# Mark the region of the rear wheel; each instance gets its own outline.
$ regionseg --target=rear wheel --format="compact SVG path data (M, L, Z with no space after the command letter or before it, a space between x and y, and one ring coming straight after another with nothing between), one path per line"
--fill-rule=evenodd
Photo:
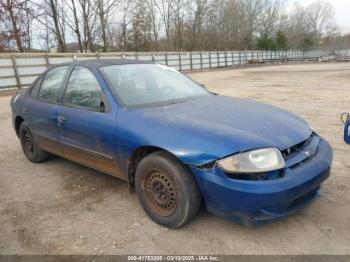
M165 152L155 152L142 159L138 166L136 171L135 184L137 193L141 204L148 215L156 222L164 226L172 228L178 228L190 221L198 212L201 206L201 196L195 180L193 176L187 168L180 162L176 158Z
M19 136L21 143L22 149L25 155L28 159L29 160L34 163L38 163L43 161L47 159L48 155L48 153L40 149L34 138L34 137L31 131L26 122L23 122L20 127L19 132Z

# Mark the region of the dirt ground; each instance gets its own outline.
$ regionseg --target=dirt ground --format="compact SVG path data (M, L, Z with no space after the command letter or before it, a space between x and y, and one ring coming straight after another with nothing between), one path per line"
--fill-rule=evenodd
M216 217L204 211L191 223L179 230L169 230L154 223L146 215L139 204L135 194L130 194L125 183L112 177L59 158L53 158L41 164L33 164L26 160L11 125L10 98L0 96L0 254L197 254L350 254L350 146L345 145L342 140L342 125L339 119L341 112L350 110L350 63L347 64L317 64L285 65L193 73L189 75L219 94L254 99L275 105L292 111L306 118L317 132L329 140L334 149L334 162L331 177L325 182L320 199L296 215L269 225L254 229L235 224Z

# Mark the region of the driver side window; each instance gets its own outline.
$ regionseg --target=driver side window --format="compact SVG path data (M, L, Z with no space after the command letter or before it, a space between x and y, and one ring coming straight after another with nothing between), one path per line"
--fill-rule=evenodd
M57 102L60 88L61 84L64 79L69 67L67 66L58 66L48 71L44 77L44 78L40 86L39 82L37 88L41 87L40 88L38 96L40 100L48 102L55 103Z
M94 110L99 111L103 111L103 92L98 82L92 72L88 69L84 67L80 66L75 66L69 78L66 88L64 96L64 103L68 105L72 105Z

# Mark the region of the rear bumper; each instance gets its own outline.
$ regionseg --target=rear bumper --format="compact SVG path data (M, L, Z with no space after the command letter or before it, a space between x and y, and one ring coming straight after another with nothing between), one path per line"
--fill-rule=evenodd
M321 139L317 153L312 157L291 168L285 168L283 178L264 181L251 181L235 180L227 178L223 172L218 168L208 171L193 167L192 168L207 206L208 211L218 216L247 225L256 225L268 222L284 217L297 211L304 207L319 196L320 188L321 183L329 177L332 163L332 151L331 147L325 140Z

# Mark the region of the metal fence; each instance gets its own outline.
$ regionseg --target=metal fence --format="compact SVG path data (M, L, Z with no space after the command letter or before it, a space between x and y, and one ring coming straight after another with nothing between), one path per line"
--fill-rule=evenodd
M259 62L294 61L308 59L316 59L330 54L329 50L320 50L307 52L295 51L224 51L202 52L170 52L166 53L162 52L150 53L152 52L133 53L129 52L125 53L90 53L86 54L76 53L53 54L49 53L41 54L37 53L27 54L17 53L19 54L0 54L0 91L11 89L22 88L28 87L35 79L39 75L48 68L54 65L75 60L98 59L135 59L152 61L173 67L181 71L220 68Z

